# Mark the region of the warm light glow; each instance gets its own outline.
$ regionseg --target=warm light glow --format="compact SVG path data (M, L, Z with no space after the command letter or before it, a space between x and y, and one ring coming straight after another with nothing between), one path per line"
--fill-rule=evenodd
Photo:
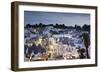
M35 43L38 47L39 44L42 45L42 38L39 38L39 39L35 41Z

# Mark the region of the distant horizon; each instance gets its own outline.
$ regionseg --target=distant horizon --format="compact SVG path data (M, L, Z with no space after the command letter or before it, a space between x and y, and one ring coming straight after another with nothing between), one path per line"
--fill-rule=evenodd
M36 24L29 24L32 25L36 25L37 24L38 25L41 23L36 23ZM56 23L52 25L54 26L55 24L62 25L63 23L62 24ZM50 24L46 24L42 23L44 25L51 25L53 23ZM77 24L76 24L73 26L71 27L73 27L76 25L82 27L82 26L81 26ZM83 27L85 25L90 25L88 24L83 24ZM63 25L68 26L66 24ZM70 25L68 25L70 26L72 25ZM26 23L26 25L27 25L27 24Z
M24 26L28 24L33 25L42 23L46 25L52 24L55 25L56 23L59 24L65 24L65 26L75 26L77 23L77 25L82 27L84 24L90 25L90 14L78 13L70 13L56 12L49 12L35 11L24 11Z

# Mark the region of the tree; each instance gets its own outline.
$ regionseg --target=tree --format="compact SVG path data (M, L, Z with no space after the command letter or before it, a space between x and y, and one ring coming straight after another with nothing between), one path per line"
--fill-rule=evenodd
M35 24L36 27L38 27L38 24Z
M43 24L41 23L40 22L39 27L43 27Z
M79 25L75 24L75 27L77 30L81 30L81 27Z
M83 47L82 49L78 49L78 51L80 59L84 59L85 58L84 51L85 53L85 49Z
M55 26L57 29L59 26L57 22Z
M88 58L90 58L88 49L90 45L90 39L88 33L83 33L82 35L84 43L86 50L87 59Z
M30 24L26 24L26 28L30 28L32 26Z
M90 25L84 24L82 28L82 29L86 31L90 31Z

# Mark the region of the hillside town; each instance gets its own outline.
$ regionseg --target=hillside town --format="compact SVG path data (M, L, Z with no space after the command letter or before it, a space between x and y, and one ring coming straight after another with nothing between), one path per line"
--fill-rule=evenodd
M24 57L25 55L24 60L25 62L30 61L40 61L57 60L65 60L82 59L89 59L91 57L90 54L90 25L84 24L84 26L81 26L83 27L77 25L73 26L65 26L65 24L50 24L46 25L48 24L38 23L40 24L36 24L32 25L28 24L24 27Z

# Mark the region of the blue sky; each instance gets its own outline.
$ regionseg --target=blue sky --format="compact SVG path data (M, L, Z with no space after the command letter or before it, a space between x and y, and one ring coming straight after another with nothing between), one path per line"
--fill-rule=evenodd
M74 26L76 24L82 26L85 24L90 24L90 14L76 13L68 13L54 12L47 12L33 11L24 11L24 25L29 24L34 25L35 24L39 24L40 22L46 24L57 24L55 23L61 24L65 24L67 26Z

